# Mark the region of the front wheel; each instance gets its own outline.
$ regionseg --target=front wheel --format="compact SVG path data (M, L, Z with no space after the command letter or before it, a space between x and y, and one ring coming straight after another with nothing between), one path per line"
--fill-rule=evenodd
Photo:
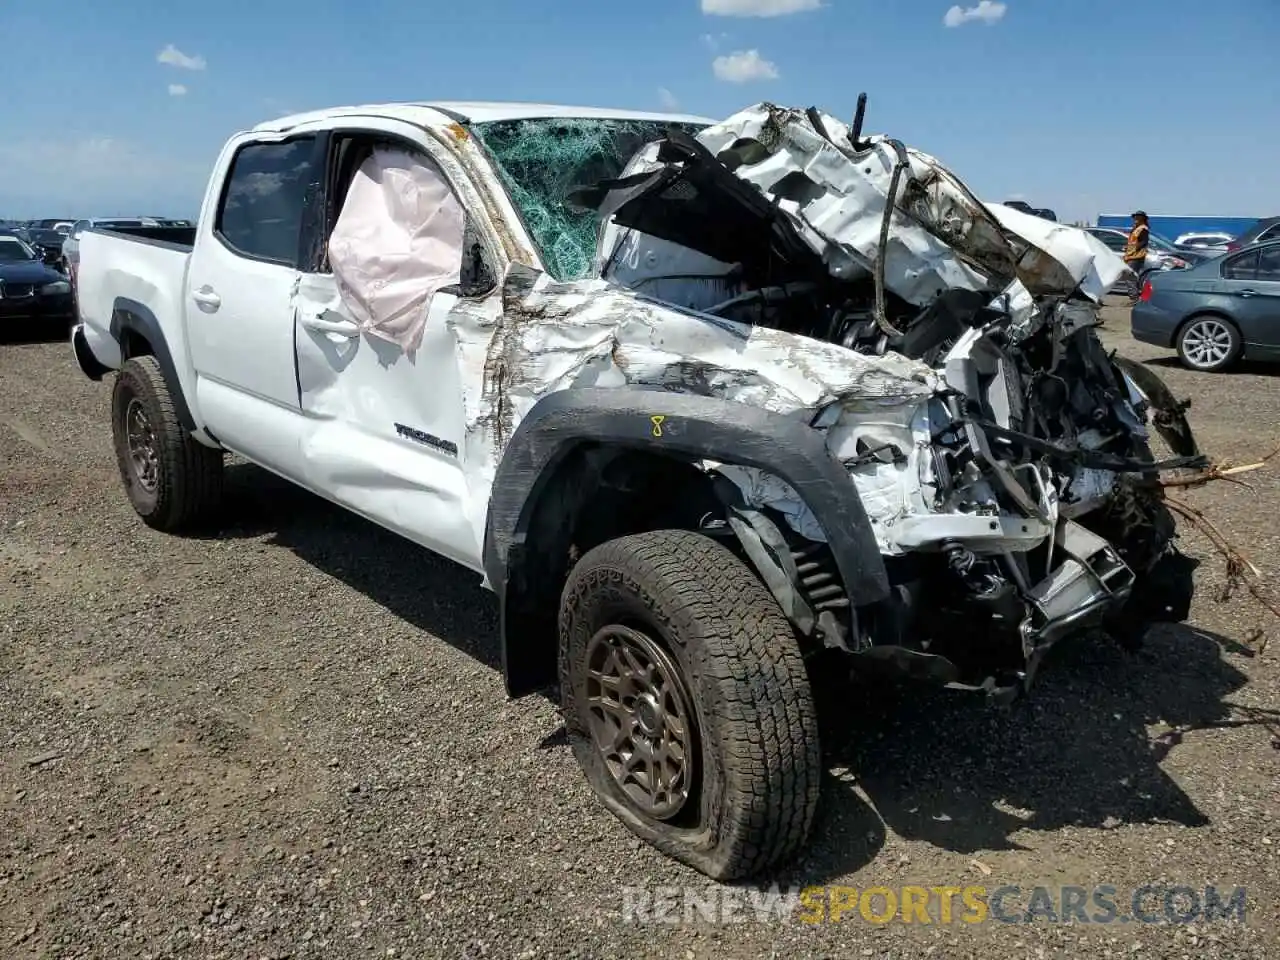
M127 360L116 377L112 397L113 439L122 480L133 508L150 527L172 533L191 526L208 517L215 510L221 498L223 474L223 452L197 442L182 425L157 360L145 354Z
M1207 372L1217 372L1229 368L1241 355L1243 344L1239 331L1231 321L1219 316L1207 315L1193 318L1184 325L1178 335L1177 346L1180 361L1190 369Z
M630 830L665 853L720 881L753 874L792 856L806 841L819 797L821 766L816 709L793 629L770 594L734 554L706 537L671 529L625 537L592 548L575 567L565 587L561 604L559 669L565 721L578 759L593 789Z

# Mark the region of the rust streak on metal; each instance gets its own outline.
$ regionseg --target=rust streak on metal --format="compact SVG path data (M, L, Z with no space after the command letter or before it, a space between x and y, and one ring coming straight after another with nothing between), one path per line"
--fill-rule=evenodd
M528 244L521 241L495 196L481 185L497 182L497 177L483 151L470 134L465 138L443 135L439 130L426 126L425 132L443 146L455 159L470 182L472 198L480 204L501 245L504 260L510 263L519 263L532 266L538 263L537 255Z

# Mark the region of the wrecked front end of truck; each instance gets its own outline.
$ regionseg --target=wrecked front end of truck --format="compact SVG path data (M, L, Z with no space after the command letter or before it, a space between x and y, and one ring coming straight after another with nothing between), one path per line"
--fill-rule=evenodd
M1189 615L1192 563L1176 550L1174 522L1162 501L1158 470L1203 463L1180 409L1155 377L1107 353L1097 336L1099 301L1124 268L1117 257L1082 231L981 202L938 160L886 137L870 137L828 115L760 104L700 132L672 129L639 152L620 175L576 192L574 202L601 218L595 279L557 283L546 277L508 277L503 319L482 340L487 371L504 370L504 389L478 397L470 421L506 433L539 396L566 386L630 385L723 397L794 417L825 436L827 449L844 467L873 532L887 588L873 603L855 604L830 555L827 532L797 490L767 468L709 459L698 466L717 481L724 515L705 518L704 531L730 537L760 573L812 652L842 651L864 667L879 665L953 686L1012 693L1028 684L1046 650L1065 637L1103 628L1128 641L1154 621L1178 621ZM1155 461L1150 425L1157 425L1174 456Z

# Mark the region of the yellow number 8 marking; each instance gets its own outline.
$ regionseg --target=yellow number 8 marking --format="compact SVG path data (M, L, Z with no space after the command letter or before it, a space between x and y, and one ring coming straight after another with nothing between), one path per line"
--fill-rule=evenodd
M665 415L654 415L650 417L652 425L652 436L655 438L660 438L663 436L662 425L665 420Z

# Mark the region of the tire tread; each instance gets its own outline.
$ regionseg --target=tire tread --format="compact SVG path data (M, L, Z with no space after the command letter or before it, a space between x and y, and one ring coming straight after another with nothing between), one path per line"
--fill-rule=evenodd
M791 626L763 585L733 553L705 536L682 530L660 530L616 539L590 550L575 568L565 589L564 617L569 618L599 578L620 577L675 634L698 639L704 654L699 667L716 693L701 709L715 713L714 726L722 744L727 802L716 845L703 856L674 843L651 837L658 847L720 880L750 875L789 858L803 845L811 828L820 791L821 767L817 717L804 663ZM562 645L561 670L562 690L569 690L568 668Z
M145 404L158 444L161 463L159 487L154 508L144 512L134 500L135 507L148 525L167 532L178 532L193 527L213 514L221 502L224 472L223 452L200 443L184 428L158 362L153 355L140 355L128 359L118 375L113 394L113 417L118 416L119 392L123 389L131 392ZM116 437L116 447L126 488L131 489L131 480L122 447L123 437Z

